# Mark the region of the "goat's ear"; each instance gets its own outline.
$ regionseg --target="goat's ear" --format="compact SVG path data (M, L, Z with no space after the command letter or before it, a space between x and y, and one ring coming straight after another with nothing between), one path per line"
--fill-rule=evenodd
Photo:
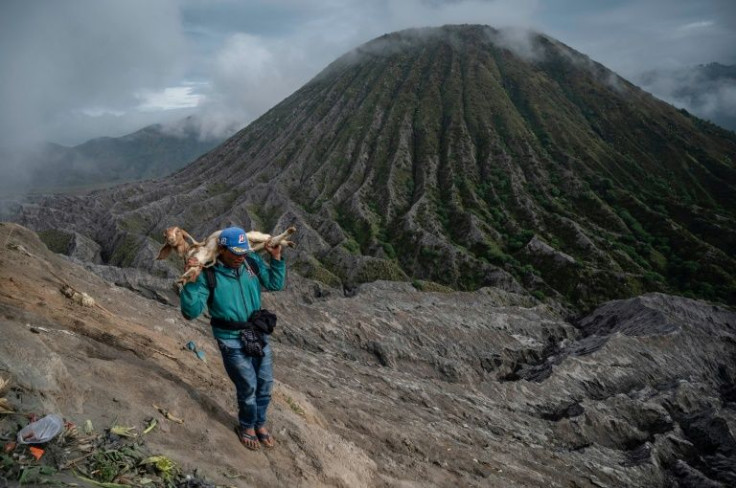
M182 233L184 238L189 238L193 245L200 245L203 244L197 241L188 233L183 229L181 229Z
M166 259L171 252L173 247L168 244L166 244L162 246L156 259L161 260Z

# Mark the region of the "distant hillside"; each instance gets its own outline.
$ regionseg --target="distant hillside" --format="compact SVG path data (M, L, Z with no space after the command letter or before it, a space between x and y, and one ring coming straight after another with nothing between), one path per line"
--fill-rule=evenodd
M195 127L185 120L176 131L158 124L149 126L122 137L103 137L94 139L73 147L68 147L55 144L46 144L30 152L21 154L6 154L5 158L13 158L10 166L16 168L12 177L0 183L0 187L16 192L67 192L117 184L124 182L163 177L179 169L221 143L221 139L201 140Z
M583 55L547 36L534 34L525 42L486 26L451 26L405 31L380 37L341 57L294 94L207 155L166 179L97 192L87 197L44 199L21 209L17 220L42 232L52 229L76 230L100 243L102 259L113 265L141 267L175 275L173 260L167 270L154 260L164 227L179 224L199 238L231 223L266 231L297 225L299 250L287 252L293 269L331 285L387 279L411 281L421 288L431 281L465 291L492 285L587 309L608 299L634 296L649 291L664 291L736 304L736 136L657 99Z
M698 116L728 129L736 131L736 66L715 63L673 70L666 70L648 71L636 80L642 87L678 107L684 108Z

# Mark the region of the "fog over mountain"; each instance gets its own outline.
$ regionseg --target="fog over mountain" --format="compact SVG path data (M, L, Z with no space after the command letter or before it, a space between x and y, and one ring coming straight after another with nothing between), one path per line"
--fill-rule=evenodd
M656 70L643 72L634 80L647 90L678 107L686 109L696 115L728 129L736 131L736 65L727 66L717 63L712 63L687 68Z
M0 182L0 188L7 197L19 198L25 193L51 193L80 192L130 181L163 177L183 167L220 143L223 139L202 137L198 120L193 116L166 125L156 124L118 138L106 137L89 140L82 144L72 147L49 143L28 148L0 150L0 157L6 165L13 167Z
M204 135L229 136L220 130L234 123L241 129L293 92L346 50L386 33L413 27L471 23L531 29L547 33L631 80L644 70L680 68L716 62L727 65L736 64L736 7L729 0L618 0L606 3L577 0L408 0L397 2L354 0L279 0L274 2L177 0L109 2L78 0L72 2L8 0L0 3L0 63L8 68L0 74L0 148L24 142L50 142L72 147L95 137L119 137L155 123L164 123L197 113L204 122Z

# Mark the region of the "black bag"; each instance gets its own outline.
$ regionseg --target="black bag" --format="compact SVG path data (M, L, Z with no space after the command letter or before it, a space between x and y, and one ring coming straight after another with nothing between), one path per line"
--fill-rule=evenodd
M271 334L275 328L277 320L277 316L273 313L266 309L260 309L253 312L249 318L248 322L254 326L256 330L266 334Z
M263 357L264 355L263 349L264 345L262 334L253 327L251 326L241 330L241 340L243 344L243 351L246 356L253 357Z
M264 356L263 348L265 347L264 334L271 334L275 327L277 319L275 314L265 309L261 309L252 313L244 329L242 329L241 338L244 348L244 352L245 356L260 357Z

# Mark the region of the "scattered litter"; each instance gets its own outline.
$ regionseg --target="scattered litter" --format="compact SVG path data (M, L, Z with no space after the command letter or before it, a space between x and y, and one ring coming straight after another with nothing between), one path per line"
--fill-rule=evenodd
M215 488L216 485L199 476L196 469L192 472L184 472L178 463L167 457L150 451L139 436L126 438L125 434L132 434L133 427L114 425L104 434L83 434L81 425L88 432L92 432L92 421L87 421L77 427L71 422L64 423L59 416L46 416L38 420L34 414L27 414L31 423L27 427L33 427L35 437L44 435L39 426L49 422L49 418L58 417L57 426L63 428L62 432L43 445L27 445L19 439L19 443L5 439L0 444L0 487L10 482L12 486L62 486L94 486L104 488L144 487ZM66 483L57 479L63 471L67 477L74 474L80 481L76 483ZM146 432L150 432L161 421L150 417L147 421ZM17 433L21 439L27 434L29 429Z
M36 444L48 442L62 431L64 424L63 419L57 415L52 414L44 417L39 420L32 422L19 431L17 437L18 442L22 444Z
M8 248L12 250L16 250L26 255L26 256L33 257L33 256L25 247L20 244L14 243L12 243L7 245Z
M152 418L149 423L149 424L146 428L142 433L143 434L147 434L153 430L157 425L158 421L154 418Z
M95 300L85 292L80 292L71 287L71 286L67 284L62 287L61 291L65 296L69 298L76 303L86 307L91 307L95 306Z
M153 404L152 406L157 410L166 418L171 421L181 424L183 424L184 420L173 415L166 409Z
M89 435L90 434L94 431L93 425L91 420L87 419L85 422L84 426L84 430L85 434Z
M62 329L51 329L39 326L33 326L27 323L25 325L29 328L32 333L40 334L41 332L48 333L61 333L72 336L76 335L74 332Z
M154 349L153 352L162 355L171 359L176 359L176 357L172 355L156 349Z
M127 488L130 486L126 484L121 484L109 482L99 482L90 478L85 477L75 473L76 477L81 480L96 486L103 488Z
M135 427L129 427L123 426L115 425L110 428L110 433L122 437L127 437L132 438L138 435L132 431L135 430Z
M241 473L236 470L232 468L228 468L227 470L222 473L225 477L231 479L242 478L243 476Z
M164 481L167 481L176 475L178 471L177 465L167 457L159 455L160 456L152 456L142 461L140 465L153 465Z
M29 448L29 450L32 456L38 461L43 455L45 451L42 448L34 447L33 446Z
M204 351L200 350L198 350L196 345L193 341L189 341L186 345L186 349L187 349L194 352L199 359L205 362L207 362L206 360Z

